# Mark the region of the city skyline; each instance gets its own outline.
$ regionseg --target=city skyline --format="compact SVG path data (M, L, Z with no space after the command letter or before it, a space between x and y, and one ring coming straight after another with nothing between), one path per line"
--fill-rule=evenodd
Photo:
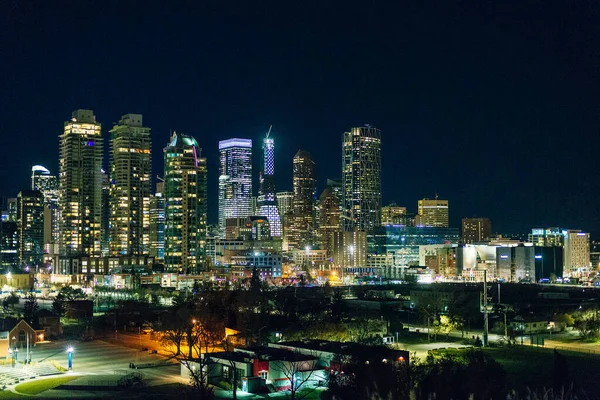
M559 5L514 8L496 3L470 7L446 4L434 10L419 4L399 4L377 7L348 3L339 8L333 3L291 13L288 4L265 8L247 4L231 10L173 9L165 14L160 7L117 6L107 1L89 8L82 4L64 10L45 4L32 10L20 4L0 6L3 63L0 67L0 130L8 149L27 149L26 154L15 150L2 159L0 196L13 197L26 186L30 165L41 164L57 174L55 151L62 117L77 108L93 109L106 129L127 112L143 114L155 147L167 140L172 129L195 135L208 161L209 221L216 222L218 141L233 137L245 137L258 143L267 127L272 124L277 142L278 189L291 191L292 157L300 147L310 152L317 166L317 192L328 178L338 179L339 156L332 157L329 149L337 149L341 134L348 127L372 123L384 132L382 180L383 203L411 207L416 199L438 195L452 202L451 225L458 226L462 217L489 216L497 230L527 232L531 226L575 226L593 232L600 224L598 188L594 174L596 162L591 150L598 144L600 75L593 66L600 62L595 43L600 42L599 8L574 5L568 14ZM141 15L135 29L114 30L101 35L93 26L70 23L95 15L103 26L131 26L130 14ZM358 31L346 22L367 15L382 29ZM136 56L123 61L109 55L122 48L125 42ZM162 160L154 155L152 177L163 170ZM95 60L84 68L75 67L84 59ZM254 160L254 171L260 170L260 160ZM253 154L260 154L260 145L255 145Z

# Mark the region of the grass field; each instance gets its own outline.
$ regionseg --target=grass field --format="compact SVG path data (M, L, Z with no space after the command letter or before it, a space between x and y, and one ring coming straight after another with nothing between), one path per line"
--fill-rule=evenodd
M61 385L77 378L77 376L62 376L64 377L41 379L32 381L25 383L20 384L15 387L16 391L23 394L36 395L44 391L55 388Z
M553 349L515 346L516 347L492 348L483 349L503 366L507 374L509 387L513 388L522 393L528 388L547 388L553 385L553 371L555 358ZM600 369L600 356L568 351L558 350L560 354L566 357L568 375L567 380L573 383L575 389L583 391L590 399L595 397L597 376ZM454 352L459 352L464 350L453 349L443 351Z

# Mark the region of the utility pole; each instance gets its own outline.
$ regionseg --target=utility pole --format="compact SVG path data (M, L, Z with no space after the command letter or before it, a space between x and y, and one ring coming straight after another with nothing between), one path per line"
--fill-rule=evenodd
M484 295L483 293L484 299L484 321L483 342L482 340L483 347L487 347L488 345L488 308L487 285L487 270L484 270Z
M502 308L504 316L504 334L505 340L508 340L507 327L506 307L506 305L502 305L501 302L501 285L499 281L498 283L498 305Z

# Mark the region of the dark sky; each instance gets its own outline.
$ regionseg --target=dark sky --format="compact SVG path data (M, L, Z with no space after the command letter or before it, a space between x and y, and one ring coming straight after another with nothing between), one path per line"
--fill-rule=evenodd
M20 188L29 186L30 165L41 163L57 171L58 135L73 109L93 108L105 132L125 113L142 113L146 124L152 128L155 175L162 169L162 151L172 128L196 137L209 161L210 221L216 220L217 141L231 137L250 137L257 142L272 123L277 148L276 163L279 190L291 190L291 159L300 147L311 152L316 163L320 191L326 178L340 176L342 133L349 128L368 123L380 128L383 135L383 203L394 201L415 211L417 199L436 195L449 199L451 220L456 227L463 216L490 216L495 232L527 231L534 226L559 226L600 232L598 161L600 114L600 4L596 1L436 1L358 2L160 1L38 1L0 0L0 196L15 196ZM260 147L255 144L256 172L259 166Z

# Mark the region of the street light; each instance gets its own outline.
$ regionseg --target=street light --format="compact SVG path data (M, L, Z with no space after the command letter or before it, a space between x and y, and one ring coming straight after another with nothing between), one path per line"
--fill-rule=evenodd
M73 347L69 347L68 349L67 347L68 357L68 370L72 370L73 356L73 351L74 351Z

